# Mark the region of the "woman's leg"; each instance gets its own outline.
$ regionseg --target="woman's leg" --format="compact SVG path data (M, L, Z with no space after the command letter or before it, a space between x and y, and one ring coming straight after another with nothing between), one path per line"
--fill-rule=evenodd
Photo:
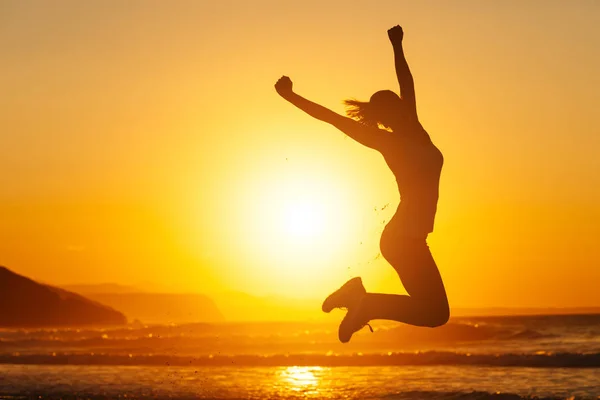
M367 293L360 305L359 315L369 320L380 319L392 320L418 326L436 327L445 324L449 317L449 306L444 286L439 271L430 251L425 239L402 238L394 252L387 252L384 256L397 272L409 296L372 293Z
M342 342L348 341L354 332L360 329L371 320L380 319L397 321L416 326L435 327L445 324L449 318L449 306L444 286L438 269L426 243L425 239L404 238L398 243L393 252L386 251L384 256L397 272L409 296L374 293L365 293L357 307L350 309L340 326L339 336Z

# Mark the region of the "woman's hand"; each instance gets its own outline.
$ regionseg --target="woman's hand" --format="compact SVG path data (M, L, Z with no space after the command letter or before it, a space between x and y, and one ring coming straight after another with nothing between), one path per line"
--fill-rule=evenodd
M293 93L293 84L290 78L286 76L283 76L276 82L275 87L276 90L279 95L285 98L291 94Z
M400 25L396 25L388 30L388 36L392 44L398 44L402 43L403 37L403 30L401 26Z

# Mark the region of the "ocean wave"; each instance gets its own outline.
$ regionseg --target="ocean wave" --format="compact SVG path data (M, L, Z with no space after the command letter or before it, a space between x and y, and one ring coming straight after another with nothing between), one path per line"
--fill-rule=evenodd
M477 354L437 351L407 353L403 352L380 354L368 354L356 353L347 355L325 354L280 354L263 356L259 355L211 355L198 357L169 355L150 355L78 354L60 353L44 354L8 354L0 355L0 364L80 365L167 366L322 366L431 366L440 365L551 368L600 368L600 353L549 353L541 352L530 354Z
M337 338L331 333L337 331L337 325L289 323L241 324L193 324L169 326L159 325L135 329L77 330L17 330L0 332L0 349L10 346L35 347L73 346L79 347L105 345L110 342L117 346L137 342L147 344L159 342L203 341L207 343L213 340L246 343L285 341L296 338L325 342ZM463 322L451 322L443 326L435 329L393 324L376 324L374 338L380 341L416 343L444 343L543 339L562 336L552 332L535 330L524 326L504 326Z
M381 335L383 339L388 339L391 341L410 341L418 343L445 343L495 341L524 340L534 340L554 338L560 336L554 333L540 331L520 326L502 326L485 324L452 322L435 329L428 329L403 325L382 331Z

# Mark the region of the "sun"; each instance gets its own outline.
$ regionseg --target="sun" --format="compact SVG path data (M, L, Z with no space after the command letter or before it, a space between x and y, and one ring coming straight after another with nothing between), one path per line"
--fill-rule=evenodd
M326 220L327 216L324 209L323 205L315 201L306 201L304 202L291 202L285 205L281 219L282 225L282 232L291 238L298 240L303 240L318 239L323 236L326 228Z
M288 191L278 192L279 188L273 188L270 197L275 198L279 197L280 201L270 207L268 211L262 213L263 220L270 220L271 230L265 233L265 239L271 244L269 252L279 253L282 257L306 259L305 261L323 256L332 250L333 243L332 238L339 234L339 221L335 220L338 208L327 196L315 190L303 191L301 195Z
M300 292L309 294L316 282L323 285L336 283L335 278L347 268L348 258L356 246L352 246L360 226L353 211L356 207L353 197L344 185L344 180L333 174L304 169L295 174L272 170L252 180L243 199L238 217L233 220L239 229L237 239L240 263L246 267L253 283L264 285L269 291L284 290L288 293Z
M320 159L311 147L303 154L301 148L294 147L285 154L290 160L264 154L231 178L223 189L221 211L208 216L214 221L213 231L219 235L214 237L213 260L220 263L214 275L242 291L254 293L276 293L280 295L319 298L358 271L370 255L371 247L367 239L373 231L364 216L371 217L372 208L366 199L373 196L371 191L359 190L350 172L340 167L344 161L334 158Z

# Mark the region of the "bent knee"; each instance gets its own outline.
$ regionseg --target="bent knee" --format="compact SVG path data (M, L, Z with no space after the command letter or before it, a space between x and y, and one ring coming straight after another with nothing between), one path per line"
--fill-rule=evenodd
M433 328L441 326L446 324L450 317L450 311L447 302L445 304L441 304L434 307L430 306L426 308L425 313L425 317L424 326Z

